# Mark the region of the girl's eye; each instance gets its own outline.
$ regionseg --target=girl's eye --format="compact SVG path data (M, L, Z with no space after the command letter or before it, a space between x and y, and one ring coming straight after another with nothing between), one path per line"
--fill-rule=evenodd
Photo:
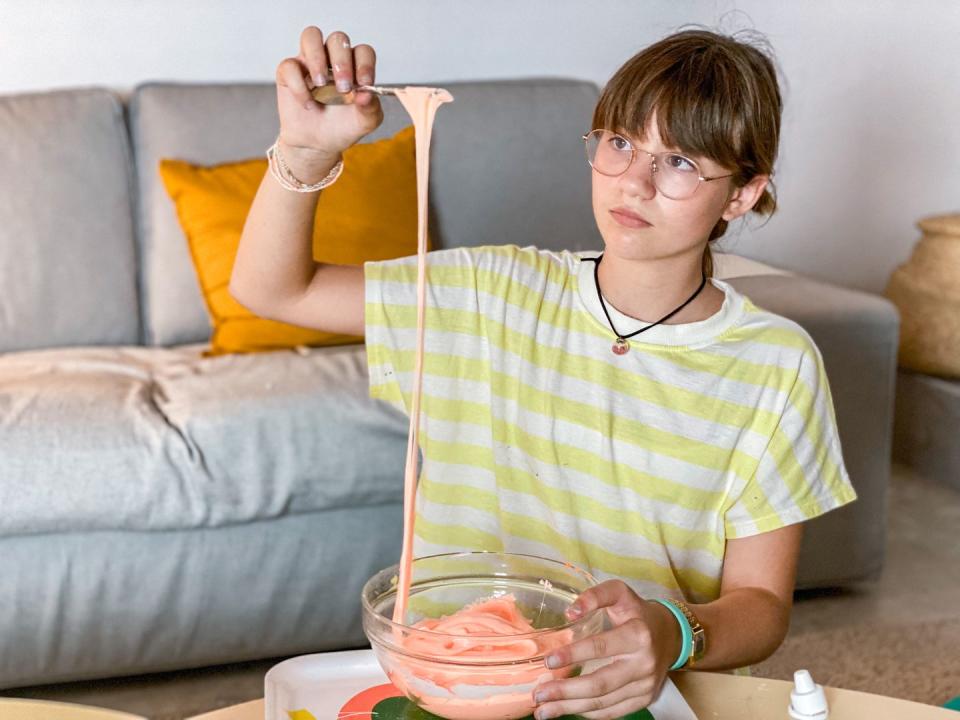
M631 147L629 142L624 138L618 135L613 135L610 139L610 143L612 148L620 152L625 151L629 151Z
M664 158L665 167L683 172L690 172L694 173L698 172L697 166L690 159L678 154L667 154Z

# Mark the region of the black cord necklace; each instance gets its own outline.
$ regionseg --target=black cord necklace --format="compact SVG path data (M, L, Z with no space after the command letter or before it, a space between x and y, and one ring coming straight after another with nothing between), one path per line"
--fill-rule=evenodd
M581 258L585 260L589 260L595 262L594 273L594 278L598 299L611 329L617 338L612 347L612 352L618 355L626 354L630 348L628 339L646 331L666 321L678 313L696 298L705 286L707 278L705 274L702 275L701 283L695 292L684 302L659 320L626 335L621 335L615 328L605 304L600 288L598 276L599 265L603 254L595 258Z

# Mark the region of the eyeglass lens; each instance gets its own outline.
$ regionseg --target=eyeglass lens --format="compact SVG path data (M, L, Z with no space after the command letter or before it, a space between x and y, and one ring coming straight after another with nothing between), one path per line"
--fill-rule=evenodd
M691 160L680 154L667 152L654 155L652 161L655 165L655 170L652 174L654 184L659 192L670 199L681 199L692 195L696 190L700 181L700 172L698 166ZM620 175L627 170L634 158L633 146L625 137L609 131L598 129L592 131L587 135L586 146L588 161L592 167L602 174L610 176ZM643 151L637 150L636 161L640 162L651 161L650 155Z

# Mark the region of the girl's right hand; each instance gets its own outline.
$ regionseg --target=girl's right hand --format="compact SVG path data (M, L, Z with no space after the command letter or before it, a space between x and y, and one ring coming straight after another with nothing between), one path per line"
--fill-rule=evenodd
M280 62L276 72L278 108L280 123L280 137L286 155L297 155L299 160L329 166L347 148L378 127L384 118L378 95L368 92L356 92L354 103L341 105L324 105L314 100L309 90L329 81L329 68L333 69L333 78L339 91L344 94L354 92L355 86L375 83L376 54L371 46L362 44L352 48L348 36L340 31L333 32L324 40L321 30L315 26L308 26L301 34L299 55Z

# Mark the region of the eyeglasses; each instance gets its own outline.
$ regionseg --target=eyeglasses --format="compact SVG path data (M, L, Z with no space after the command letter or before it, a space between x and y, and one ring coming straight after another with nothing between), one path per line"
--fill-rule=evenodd
M651 160L651 173L654 185L661 194L670 199L679 200L688 198L694 194L702 181L710 181L733 176L734 173L711 177L704 177L695 161L680 154L672 152L652 153L633 146L625 137L609 130L595 129L583 136L585 143L588 162L597 172L609 176L617 176L626 172L636 158L637 151L649 156Z

